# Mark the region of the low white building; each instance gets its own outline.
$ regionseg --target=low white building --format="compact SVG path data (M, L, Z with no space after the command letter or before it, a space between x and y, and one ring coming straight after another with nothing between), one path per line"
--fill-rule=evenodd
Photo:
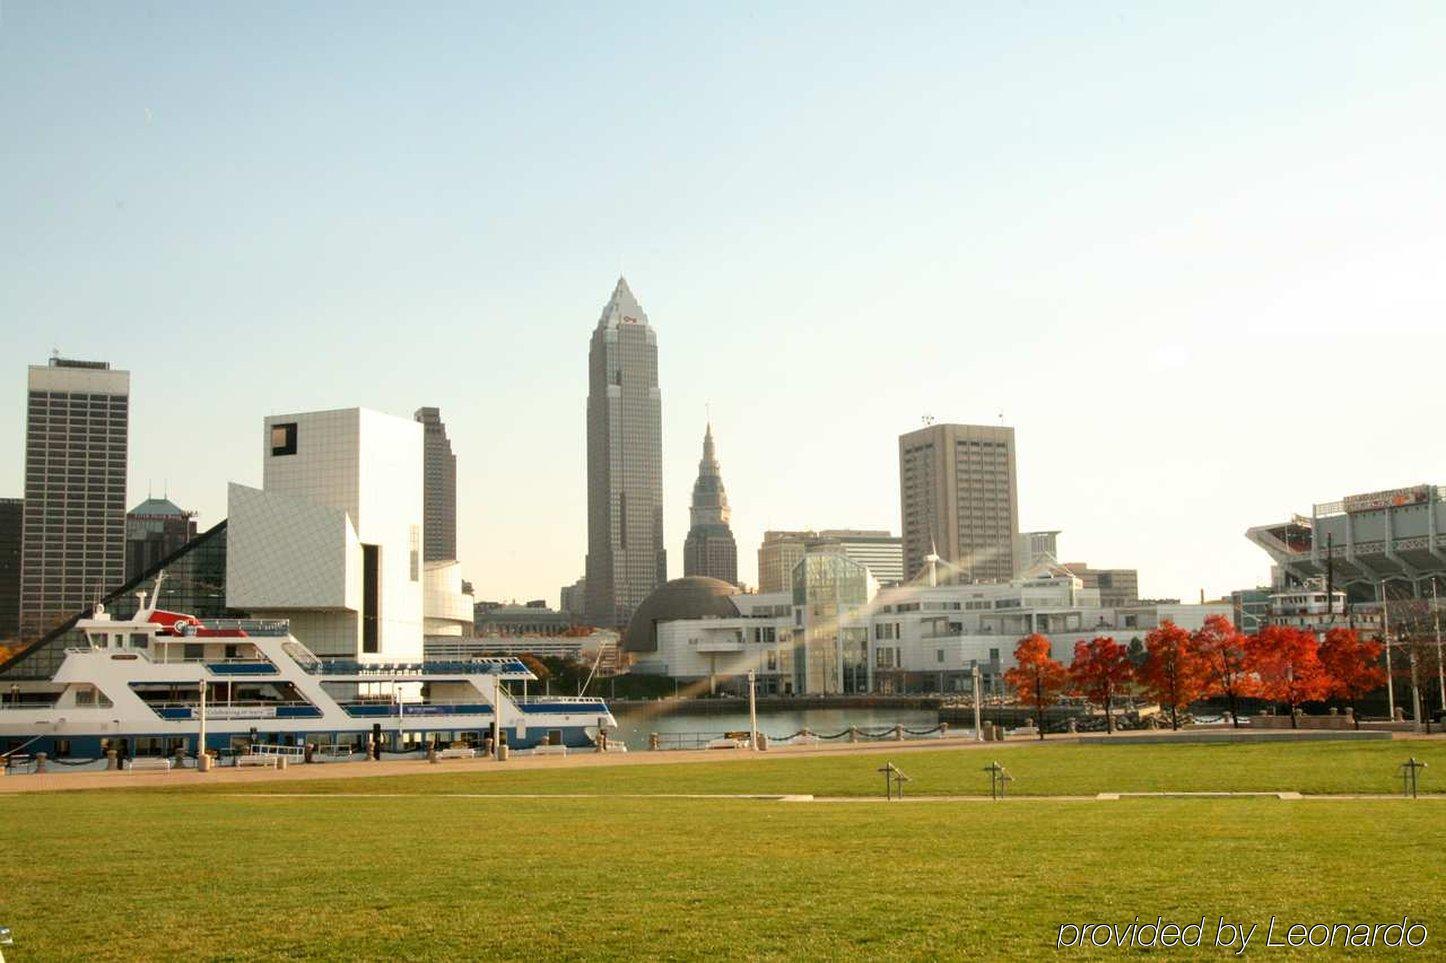
M1105 635L1127 645L1168 620L1187 629L1198 628L1210 614L1230 615L1230 604L1101 607L1098 590L1084 588L1079 578L1053 564L1039 565L1008 584L907 585L878 589L867 569L840 555L807 556L794 568L792 592L726 596L731 607L702 618L658 619L650 625L631 625L625 647L635 658L634 671L672 675L682 681L732 688L752 668L762 693L824 694L970 691L972 671L977 665L989 690L1002 691L1002 673L1012 665L1012 652L1019 638L1036 632L1050 638L1053 658L1069 664L1076 643Z
M264 420L262 489L233 484L228 489L227 603L257 618L288 618L294 635L319 655L383 662L422 660L424 631L423 498L423 427L415 421L358 408L271 416ZM443 600L437 609L439 624L454 621L456 605ZM439 568L435 573L438 598L445 582L450 588L453 572Z

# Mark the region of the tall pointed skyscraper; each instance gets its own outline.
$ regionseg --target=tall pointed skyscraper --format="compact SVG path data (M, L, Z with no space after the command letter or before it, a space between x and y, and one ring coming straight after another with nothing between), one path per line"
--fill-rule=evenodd
M587 406L588 546L585 581L588 619L595 625L614 627L626 625L634 609L668 577L664 547L661 466L661 418L656 335L625 281L621 276L592 334L589 358L589 390Z
M706 429L698 476L693 489L691 508L691 526L684 545L684 575L713 577L737 585L737 548L729 525L730 511L709 422Z

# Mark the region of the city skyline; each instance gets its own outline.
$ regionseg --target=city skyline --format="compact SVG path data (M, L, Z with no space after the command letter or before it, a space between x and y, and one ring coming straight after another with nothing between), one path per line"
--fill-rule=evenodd
M0 497L22 494L24 368L57 349L135 372L128 506L153 482L209 526L224 517L226 482L259 483L250 440L259 415L361 405L396 415L439 405L459 457L459 554L481 597L549 598L580 575L585 543L582 334L604 286L623 268L662 321L664 527L677 576L704 406L725 438L742 580L756 585L755 551L765 529L898 528L897 438L923 420L1008 425L1018 432L1020 529L1060 529L1064 556L1139 569L1141 595L1193 599L1267 581L1267 565L1243 531L1289 506L1432 480L1442 453L1410 423L1365 404L1297 414L1288 402L1306 389L1285 365L1302 354L1335 377L1388 377L1401 410L1432 410L1430 362L1444 295L1429 281L1441 251L1443 138L1423 124L1446 85L1435 49L1442 12L1405 16L1334 5L1311 18L1240 4L1203 13L1125 8L1117 19L1064 9L932 11L879 32L863 8L768 11L744 26L661 9L621 17L577 11L572 22L449 13L427 23L377 10L338 31L333 17L310 11L213 12L7 7L0 75L20 95L0 100L0 119L20 133L0 201L12 230L0 239L0 353L17 360L0 373ZM1340 438L1340 454L1267 444L1280 425ZM509 38L487 57L464 57L481 36ZM396 45L429 54L397 62L376 55ZM641 41L667 53L645 65L633 55ZM286 83L256 73L263 59Z

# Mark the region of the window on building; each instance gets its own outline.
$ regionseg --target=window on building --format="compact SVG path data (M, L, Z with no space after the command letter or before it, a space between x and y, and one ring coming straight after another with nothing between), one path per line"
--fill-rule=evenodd
M936 661L939 663L943 663L945 660L945 650L941 648L936 650Z
M280 423L272 426L271 431L271 455L276 456L289 455L297 453L297 423Z

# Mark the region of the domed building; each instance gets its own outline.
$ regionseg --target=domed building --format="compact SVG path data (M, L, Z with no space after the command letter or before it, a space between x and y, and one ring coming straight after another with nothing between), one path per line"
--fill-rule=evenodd
M668 582L653 591L635 611L623 637L622 651L637 654L652 654L658 651L657 625L662 622L714 618L737 618L741 614L731 597L740 591L734 586L719 579L701 576L686 576Z

